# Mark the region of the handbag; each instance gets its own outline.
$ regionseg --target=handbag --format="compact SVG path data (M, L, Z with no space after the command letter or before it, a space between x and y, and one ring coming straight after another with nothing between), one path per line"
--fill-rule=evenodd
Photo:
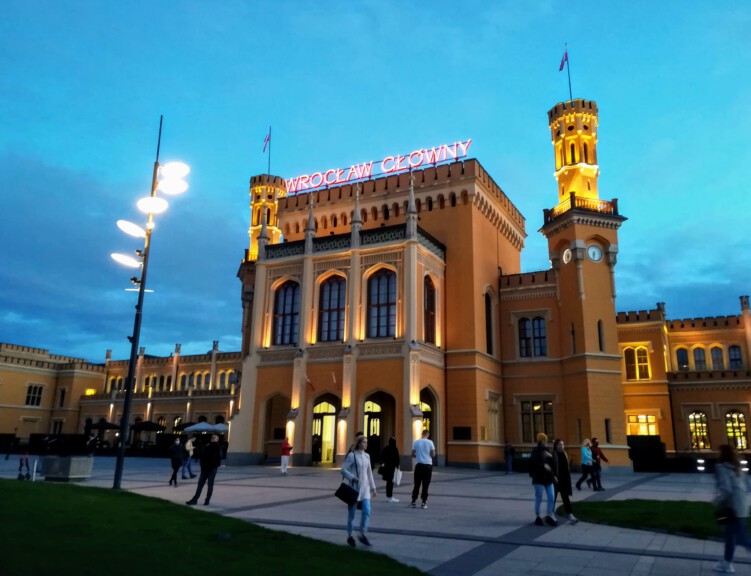
M351 506L357 502L359 492L347 483L343 481L335 492L335 496L344 502L349 506Z
M384 476L385 471L385 467L384 464L380 464L379 468L378 468L377 472L380 476Z
M397 486L400 486L402 478L402 471L398 468L397 467L394 471L393 483Z

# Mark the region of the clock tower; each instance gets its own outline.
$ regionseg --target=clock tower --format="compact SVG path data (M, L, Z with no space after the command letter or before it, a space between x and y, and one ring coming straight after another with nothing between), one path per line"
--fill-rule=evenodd
M625 421L615 304L616 293L614 271L618 249L617 231L625 218L619 214L617 200L601 200L598 191L599 168L597 158L598 109L595 101L577 99L557 104L547 113L555 155L555 176L557 183L557 206L544 211L544 225L540 230L548 240L549 254L556 280L559 315L558 329L563 348L561 360L569 438L598 438L601 444L625 445Z

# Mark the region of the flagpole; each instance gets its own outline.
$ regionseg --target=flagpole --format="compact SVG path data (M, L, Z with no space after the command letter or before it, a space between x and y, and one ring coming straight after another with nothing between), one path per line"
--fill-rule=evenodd
M269 128L269 135L268 148L269 146L268 163L267 173L270 177L271 173L270 169L271 157L271 125ZM570 84L570 79L569 82Z
M573 101L571 85L570 68L570 58L568 57L567 48L567 43L566 46L566 64L568 79L569 90L570 96L570 101L573 108Z

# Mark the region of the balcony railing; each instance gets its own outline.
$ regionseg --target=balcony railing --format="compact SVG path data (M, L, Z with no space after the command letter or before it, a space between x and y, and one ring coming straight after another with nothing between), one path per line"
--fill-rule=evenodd
M575 193L571 193L568 197L552 209L547 209L543 210L545 224L551 222L562 214L571 210L579 210L608 215L618 216L618 202L616 198L610 201L605 200L577 197Z

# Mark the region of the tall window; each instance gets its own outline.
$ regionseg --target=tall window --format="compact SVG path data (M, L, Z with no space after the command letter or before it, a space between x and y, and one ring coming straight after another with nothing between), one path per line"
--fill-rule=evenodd
M534 354L537 357L547 356L546 331L545 319L541 317L535 317L532 322L532 323Z
M487 400L488 418L487 434L486 440L493 442L499 440L499 395L489 391Z
M183 373L183 374L180 375L180 381L179 379L180 385L180 390L187 390L187 375Z
M424 281L424 338L425 342L435 344L436 314L436 302L435 287L432 280L429 276L425 276Z
M598 334L598 338L599 348L600 352L604 352L605 348L604 329L602 320L598 320L597 324ZM585 145L585 151L586 149L586 143Z
M492 355L494 351L493 336L493 324L492 317L493 309L491 295L487 292L484 296L485 320L486 350L487 353Z
M300 297L300 285L293 281L287 281L276 290L274 308L273 331L272 340L274 345L296 345L298 341Z
M26 406L40 406L42 397L43 390L43 386L39 385L30 385L27 387Z
M657 435L658 433L656 419L656 415L646 414L641 414L637 415L628 415L627 422L627 435Z
M713 347L711 350L712 370L723 370L724 368L723 350L719 347Z
M320 342L342 341L344 337L344 327L346 300L346 282L344 278L340 276L332 276L325 281L321 286L320 292L319 313L319 324L318 337Z
M526 443L534 442L538 433L543 432L550 438L555 437L554 420L554 410L552 401L544 400L532 400L530 401L522 401L520 404L522 428L522 441Z
M706 356L704 348L695 348L693 352L694 358L695 370L700 371L706 370L707 367L706 362Z
M676 352L676 356L678 368L681 371L689 371L688 350L684 348L679 348Z
M728 351L729 365L730 369L737 369L742 368L743 364L742 363L741 351L740 346L734 345L729 347Z
M691 445L692 449L711 449L708 432L707 415L703 412L697 411L692 413L688 417L690 434L691 438Z
M628 348L624 349L624 356L626 371L626 376L628 380L645 380L649 379L649 367L648 352L646 347L641 346L634 348Z
M725 414L726 426L726 430L728 438L728 443L732 446L737 449L745 450L747 448L746 425L744 414L738 411L730 411Z
M530 320L526 318L523 318L518 321L519 349L519 353L520 357L532 357L531 336L531 324Z
M385 269L381 269L370 277L368 284L368 337L374 338L394 336L396 325L396 274L392 271Z

